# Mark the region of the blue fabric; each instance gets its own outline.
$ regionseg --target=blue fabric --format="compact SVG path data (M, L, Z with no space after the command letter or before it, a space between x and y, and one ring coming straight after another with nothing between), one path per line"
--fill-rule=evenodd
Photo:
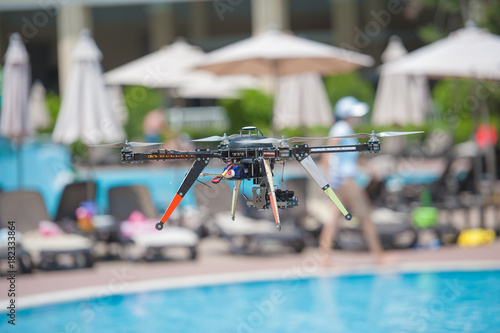
M336 153L330 154L328 161L329 168L328 173L328 179L331 186L334 189L338 188L347 178L355 178L358 172L357 160L359 156L359 152L348 152L344 153ZM354 131L346 121L340 120L332 127L329 133L329 136L341 136L354 134ZM359 143L356 138L342 138L340 141L340 145L354 145Z

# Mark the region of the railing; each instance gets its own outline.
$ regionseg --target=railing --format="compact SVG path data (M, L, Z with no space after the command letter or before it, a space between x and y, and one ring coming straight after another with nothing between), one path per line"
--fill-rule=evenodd
M228 128L229 122L226 111L223 107L215 106L208 107L188 107L180 108L178 107L169 109L168 114L168 121L171 128L180 129L201 129L212 128L216 130L224 130Z

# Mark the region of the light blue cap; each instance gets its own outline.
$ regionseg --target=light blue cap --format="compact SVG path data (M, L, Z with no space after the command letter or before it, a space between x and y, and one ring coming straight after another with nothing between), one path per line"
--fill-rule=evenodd
M335 116L339 119L343 119L349 117L361 117L368 113L369 107L367 103L361 102L355 98L351 96L347 96L342 98L338 100L334 108Z

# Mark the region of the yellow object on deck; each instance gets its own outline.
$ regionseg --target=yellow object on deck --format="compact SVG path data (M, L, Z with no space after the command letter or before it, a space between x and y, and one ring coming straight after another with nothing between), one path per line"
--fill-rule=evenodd
M477 229L473 229L463 230L460 234L457 240L458 245L462 247L474 247L484 245L489 245L493 243L496 236L495 231L490 229L483 229L479 228Z

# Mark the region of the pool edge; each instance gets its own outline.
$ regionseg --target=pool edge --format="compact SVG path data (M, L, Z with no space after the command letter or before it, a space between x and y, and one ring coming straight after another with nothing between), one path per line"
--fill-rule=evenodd
M384 266L365 265L348 268L321 268L317 266L302 270L300 274L294 273L294 267L283 269L277 269L257 270L249 272L237 272L201 275L146 280L127 283L122 290L112 290L110 285L99 285L91 287L73 289L16 298L17 309L21 310L36 307L66 302L86 300L115 295L122 295L159 290L164 290L181 288L211 286L236 283L243 283L265 281L272 281L340 276L381 274L435 272L462 271L500 270L500 260L465 260L452 262L444 261L399 263L398 265ZM10 300L1 300L0 305L0 314L5 313L4 309L8 306Z

